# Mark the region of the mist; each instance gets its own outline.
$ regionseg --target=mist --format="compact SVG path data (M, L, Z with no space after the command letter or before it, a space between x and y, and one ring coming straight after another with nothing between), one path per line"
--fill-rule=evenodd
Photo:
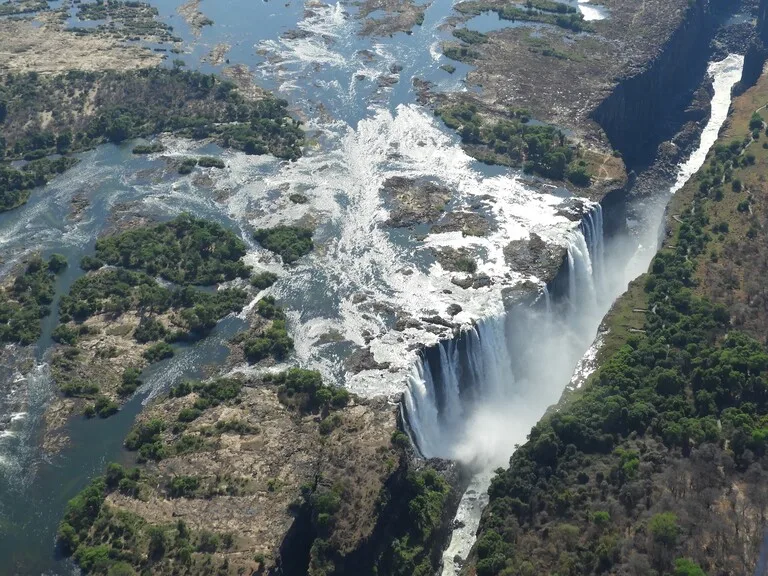
M700 145L680 167L674 183L647 197L631 200L627 207L628 221L624 232L605 239L603 232L603 212L598 204L591 205L591 210L566 237L566 282L556 282L551 295L543 285L536 301L512 305L483 320L453 340L424 351L419 363L412 368L404 401L405 414L413 442L422 455L460 461L474 476L457 514L463 528L454 532L452 543L444 555L444 574L455 573L454 556L465 557L474 539L474 534L493 470L508 465L509 458L550 405L558 401L585 353L595 352L597 329L613 303L626 289L628 283L647 270L663 236L664 213L669 199L701 167L726 117L730 102L731 87L740 78L743 57L733 55L708 67L715 88L710 119L702 133Z

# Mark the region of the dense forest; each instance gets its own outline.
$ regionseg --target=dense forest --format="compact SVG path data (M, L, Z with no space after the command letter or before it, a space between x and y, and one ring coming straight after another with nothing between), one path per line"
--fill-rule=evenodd
M77 279L59 302L59 323L51 335L59 345L51 361L52 374L61 392L66 396L93 400L85 408L85 415L106 417L118 411L117 398L128 398L140 385L140 371L144 366L174 356L174 343L196 340L205 336L228 314L242 310L249 298L247 290L232 287L222 288L212 292L198 289L195 285L216 285L226 281L250 276L250 268L242 262L246 247L238 236L220 225L183 214L170 221L132 229L99 239L96 243L94 256L85 256L80 263L86 274ZM277 354L276 349L293 349L283 325L258 336L269 345L266 353ZM100 333L121 336L122 353L115 345L98 347ZM109 359L123 355L124 366ZM170 284L162 285L155 277L166 279ZM132 360L129 351L140 355Z
M53 254L47 262L38 256L32 257L21 271L16 274L13 280L0 289L0 343L18 343L24 345L34 343L41 336L41 319L50 313L50 305L53 303L55 276L67 266L67 261L62 255Z
M768 160L764 120L753 111L754 93L742 99L728 136L719 141L701 172L673 200L670 236L646 275L636 282L610 313L602 365L582 390L570 394L531 431L528 441L514 453L508 470L499 470L489 489L490 504L484 513L472 559L472 572L480 576L508 574L672 574L679 576L752 573L758 557L768 508L768 426L768 352L765 347L766 325L753 320L764 317L764 300L751 297L751 268L763 268L766 255L765 208L762 179ZM632 321L638 310L645 310L643 322Z
M138 228L100 239L96 243L95 255L88 260L87 266L93 268L106 264L144 272L152 276L158 276L177 284L211 285L236 278L249 278L250 270L241 260L246 252L246 245L235 233L217 224L184 214L170 221L152 226Z

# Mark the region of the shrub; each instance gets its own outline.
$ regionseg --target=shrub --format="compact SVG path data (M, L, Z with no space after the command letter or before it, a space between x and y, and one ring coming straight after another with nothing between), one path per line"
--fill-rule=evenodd
M68 264L66 257L60 254L52 254L48 262L48 269L55 274L58 274L66 268Z
M97 414L102 418L106 418L118 412L118 405L112 400L105 396L99 396L96 400L94 407Z
M200 487L200 478L193 476L176 476L167 484L167 489L169 497L174 498L186 497L188 498L194 496L195 491Z
M140 343L146 343L151 341L160 340L167 336L168 332L161 322L155 319L150 317L142 319L134 332L134 339Z
M303 256L309 253L313 249L312 234L312 230L297 226L278 226L270 229L258 229L254 234L255 239L266 249L281 256L282 260L287 264L293 263Z
M221 169L225 168L225 164L223 160L215 157L201 157L197 160L197 164L202 167L213 167Z
M138 369L129 367L124 370L121 379L121 384L118 390L118 393L123 396L131 394L142 384L140 377L141 372Z
M157 362L161 360L169 358L174 355L174 350L167 342L160 342L155 344L154 344L144 351L143 356L151 363Z
M259 273L252 276L250 281L251 285L260 290L263 290L270 287L277 281L278 277L276 274L266 271L265 272Z

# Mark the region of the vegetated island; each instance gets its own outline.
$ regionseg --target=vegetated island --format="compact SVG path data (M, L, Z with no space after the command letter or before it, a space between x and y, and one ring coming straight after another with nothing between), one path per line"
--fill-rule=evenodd
M503 574L608 573L698 575L721 573L752 574L759 557L767 506L765 461L768 435L768 350L766 346L768 319L764 282L768 269L766 219L768 205L764 175L768 167L768 136L765 107L768 97L768 77L762 76L756 85L734 100L729 123L700 171L675 196L670 207L667 238L647 273L632 283L607 316L598 369L579 391L567 392L557 407L532 429L528 441L514 453L508 469L499 471L489 487L490 503L484 513L466 573L487 576Z
M180 383L144 411L124 442L127 449L137 454L137 467L126 468L114 463L68 504L57 535L62 552L72 556L85 573L167 574L182 565L189 574L230 573L304 573L318 576L335 573L375 573L429 574L435 571L458 497L455 474L439 471L413 459L408 438L397 428L397 408L382 400L362 400L337 387L326 385L317 371L294 368L253 378L232 377ZM233 349L243 351L248 363L262 363L285 359L294 345L285 331L283 311L268 297L259 301L250 328L232 340ZM271 279L260 277L253 282L259 285Z
M174 343L199 339L207 335L220 319L232 312L239 312L248 301L248 292L241 288L220 288L213 292L199 290L194 286L216 286L239 278L248 279L252 270L241 261L247 249L239 237L220 225L186 215L182 215L170 221L128 230L96 241L94 256L84 256L79 266L88 272L74 283L59 305L59 323L52 333L57 344L51 360L52 377L63 395L64 410L56 404L48 412L56 415L57 422L49 422L49 428L56 428L72 412L79 410L86 415L106 417L116 412L120 403L131 395L141 383L140 372L145 366L174 355ZM170 284L161 285L155 278L160 277Z
M686 110L697 77L705 71L705 58L683 68L675 55L669 59L665 53L680 54L699 45L703 54L710 39L706 30L712 29L722 6L698 1L648 2L642 5L624 0L600 2L608 17L603 20L586 22L576 6L548 0L515 3L487 0L458 2L453 39L443 45L445 58L471 64L466 82L481 89L443 94L428 83L416 82L423 101L430 103L439 117L458 132L467 153L483 162L523 168L526 172L563 183L576 194L598 200L627 184L627 170L651 164L662 141L671 139L676 131L657 126L652 109L671 119L667 126L687 125L681 134L696 133L696 122L706 115L706 110ZM485 32L472 29L471 18L484 13L493 13L515 25ZM657 105L653 90L638 87L651 78L663 79L677 95ZM679 156L685 153L695 138L678 137L668 149ZM644 102L636 103L632 94L650 94ZM624 91L623 82L635 82L633 89ZM636 117L628 118L629 109L635 111Z
M197 140L205 139L252 154L272 154L280 158L295 160L301 155L303 133L298 121L291 119L286 110L287 102L265 93L255 100L243 97L232 82L218 77L176 68L153 68L130 71L83 72L74 70L55 76L43 76L36 73L5 75L0 86L0 119L3 129L3 138L0 143L3 162L0 166L0 209L9 210L26 202L32 188L43 185L52 177L71 167L76 161L70 154L88 149L106 142L119 143L132 138L146 137L164 132ZM18 159L28 162L19 169L9 163ZM151 149L138 148L137 153L148 153Z

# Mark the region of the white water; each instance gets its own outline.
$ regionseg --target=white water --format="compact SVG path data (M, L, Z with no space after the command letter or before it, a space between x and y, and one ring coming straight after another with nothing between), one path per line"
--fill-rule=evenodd
M578 0L578 6L579 10L583 16L585 21L596 21L606 19L605 8L590 5L590 0Z
M547 407L556 402L568 382L575 387L580 386L594 369L601 336L594 340L598 325L612 303L625 289L628 282L646 270L654 253L666 201L700 168L726 117L730 101L730 89L740 76L743 57L730 56L709 66L715 89L710 119L702 133L700 145L681 167L674 185L649 207L642 226L631 239L621 238L607 246L603 242L601 213L595 209L584 220L580 230L572 232L568 238L567 262L569 275L565 305L539 306L539 310L518 307L481 322L465 339L473 344L461 355L453 343L441 343L440 367L435 367L435 356L412 370L405 401L413 438L424 455L455 459L476 472L455 516L461 527L455 531L443 558L445 576L458 574L461 564L472 546L481 511L487 502L486 490L496 467L506 465L517 444L524 442L529 431ZM435 380L435 372L450 376Z

